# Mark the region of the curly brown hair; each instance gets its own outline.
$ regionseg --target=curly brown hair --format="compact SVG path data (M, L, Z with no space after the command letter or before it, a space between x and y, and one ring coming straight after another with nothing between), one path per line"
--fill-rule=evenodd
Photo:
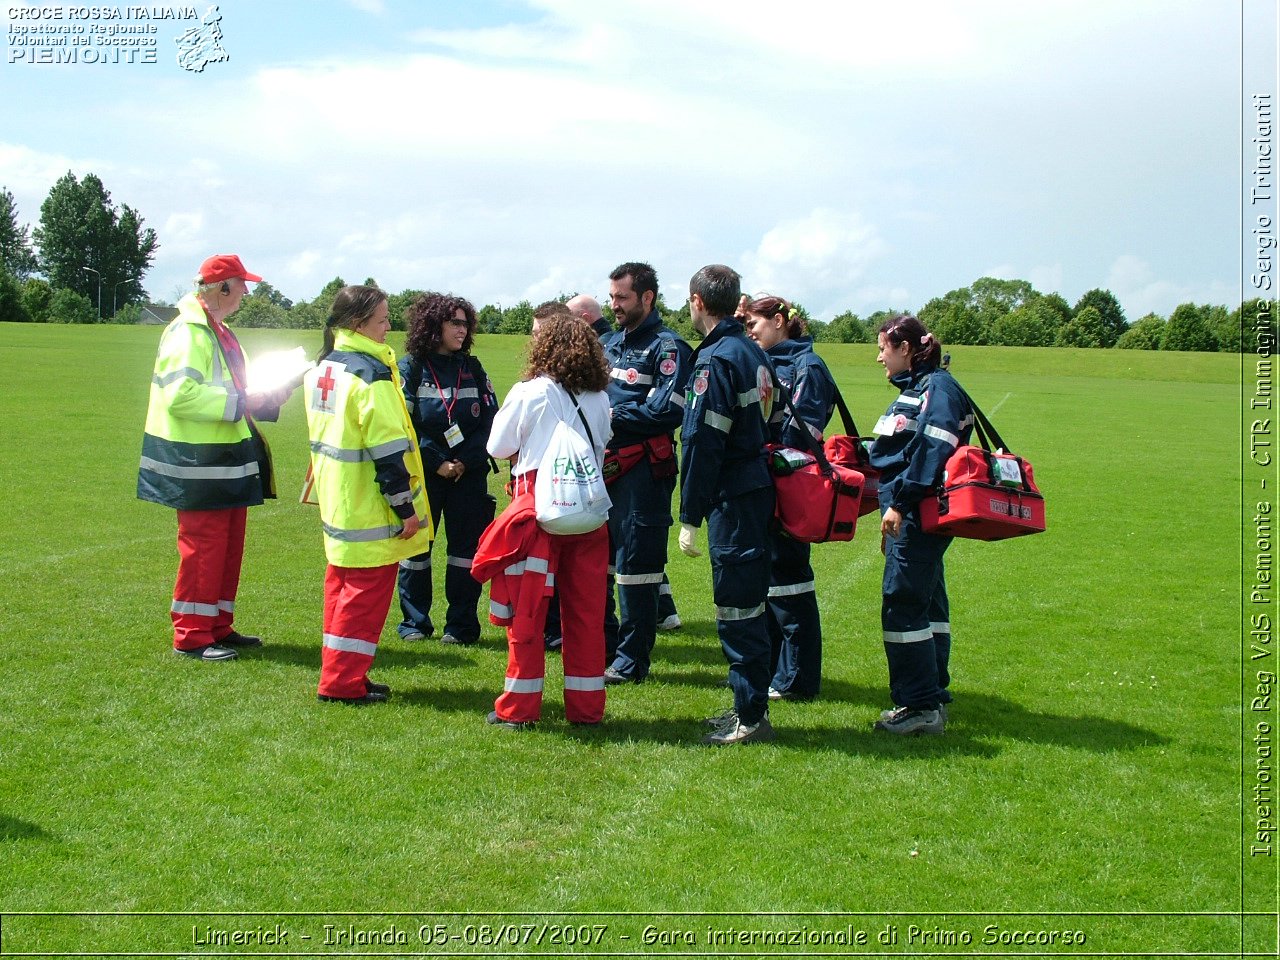
M406 343L406 352L424 363L428 355L438 352L441 343L442 325L453 318L460 308L466 317L468 331L460 352L469 353L474 341L477 319L473 305L466 298L432 292L427 292L417 297L405 312L407 328Z
M529 345L529 356L523 379L530 379L542 375L550 377L572 392L603 391L609 384L609 370L598 336L591 327L575 318L555 316L541 322Z

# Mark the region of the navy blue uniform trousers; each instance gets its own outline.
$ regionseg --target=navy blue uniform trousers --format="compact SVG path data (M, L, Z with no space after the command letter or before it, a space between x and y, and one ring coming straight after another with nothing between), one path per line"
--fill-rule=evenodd
M659 589L664 576L670 527L672 523L671 502L677 477L654 478L647 462L642 461L610 485L609 491L613 504L608 523L617 593L619 626L612 668L628 678L642 680L648 675L656 634Z
M707 533L719 638L729 666L729 684L734 694L734 706L742 723L748 725L756 724L766 713L771 675L769 630L767 626L766 607L770 578L769 526L774 510L774 489L770 486L713 504L707 516Z
M919 709L936 709L939 704L949 702L949 660L951 641L948 602L942 557L954 538L926 533L921 529L918 510L914 508L904 514L898 538L886 540L882 604L882 624L892 700L896 705Z
M447 552L445 578L446 612L445 631L465 644L478 640L481 632L477 609L483 586L471 576L471 567L479 539L495 515L496 501L487 491L488 471L482 468L470 468L456 481L433 474L427 477L427 494L433 522L437 529L443 512ZM401 562L398 577L399 594L403 619L398 629L401 636L417 631L429 636L434 632L430 613L433 597L431 556L430 551Z

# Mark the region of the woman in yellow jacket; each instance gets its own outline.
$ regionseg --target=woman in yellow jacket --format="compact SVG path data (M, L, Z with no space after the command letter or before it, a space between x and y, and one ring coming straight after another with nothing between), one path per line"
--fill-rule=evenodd
M326 325L324 350L304 380L314 489L320 507L328 565L325 577L322 665L317 697L323 701L363 705L386 701L391 690L385 684L370 682L367 677L394 593L399 561L428 551L433 534L416 437L404 402L394 351L384 342L390 327L386 294L374 286L347 286L338 292Z

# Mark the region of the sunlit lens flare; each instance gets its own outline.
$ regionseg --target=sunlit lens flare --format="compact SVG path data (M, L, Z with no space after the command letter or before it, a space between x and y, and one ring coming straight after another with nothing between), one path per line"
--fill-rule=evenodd
M268 352L255 357L248 365L247 378L250 388L256 391L270 391L300 381L306 372L314 366L313 362L307 358L304 348L300 346L292 349Z

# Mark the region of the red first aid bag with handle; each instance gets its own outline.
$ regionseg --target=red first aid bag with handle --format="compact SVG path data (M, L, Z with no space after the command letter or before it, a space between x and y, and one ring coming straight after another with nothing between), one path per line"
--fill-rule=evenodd
M866 479L861 464L868 458L837 389L836 397L846 428L853 436L833 435L821 447L802 424L801 432L810 448L806 451L769 443L769 463L775 489L775 518L784 534L800 542L813 543L850 540L855 536L857 519L864 513ZM778 389L792 417L801 424L787 391L778 382Z
M1036 484L1031 463L1007 451L1007 447L987 418L966 394L975 417L974 430L982 446L960 445L946 463L942 487L919 503L921 527L927 533L990 541L1044 532L1046 528L1044 500Z

